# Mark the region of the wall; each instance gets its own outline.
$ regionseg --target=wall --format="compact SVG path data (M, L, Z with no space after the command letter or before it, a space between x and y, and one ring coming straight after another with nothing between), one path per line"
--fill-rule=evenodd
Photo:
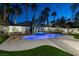
M46 27L44 28L46 32L61 32L65 34L79 34L79 28L62 28L56 27L58 28L54 27L56 28L48 27Z
M25 34L27 30L27 33L29 31L29 27L21 26L6 26L8 27L4 27L4 32L7 33L20 33Z
M50 32L58 32L56 33L61 32L65 34L79 34L79 28L66 28L54 27L45 27L40 29L44 29L41 31ZM4 29L1 29L6 33L12 33L17 32L18 34L18 32L22 33L26 34L24 33L29 33L30 31L30 27L22 26L6 26L8 27L4 27ZM34 32L38 32L40 28L38 28L36 29L35 27Z

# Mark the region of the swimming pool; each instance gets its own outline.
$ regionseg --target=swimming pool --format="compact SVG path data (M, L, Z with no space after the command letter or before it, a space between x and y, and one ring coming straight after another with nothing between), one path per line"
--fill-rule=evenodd
M54 38L56 38L60 36L63 36L63 34L43 34L45 35L41 34L33 34L35 35L23 36L21 37L22 39L27 40L44 40Z

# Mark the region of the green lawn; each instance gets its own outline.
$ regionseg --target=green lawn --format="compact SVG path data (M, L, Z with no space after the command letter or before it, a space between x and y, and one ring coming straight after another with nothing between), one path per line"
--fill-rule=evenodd
M54 47L46 45L42 46L41 46L33 49L21 51L0 51L0 56L72 56L72 55L66 52Z
M7 39L8 39L9 36L7 35L0 35L0 45L2 43Z
M72 34L71 35L75 37L73 38L79 39L79 34Z

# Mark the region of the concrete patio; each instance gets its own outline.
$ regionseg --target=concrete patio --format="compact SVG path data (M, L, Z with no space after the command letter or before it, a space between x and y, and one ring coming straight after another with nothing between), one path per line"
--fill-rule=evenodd
M36 40L32 41L26 40L21 39L17 41L11 41L11 39L6 40L5 42L0 45L0 50L11 51L15 51L26 50L38 47L38 46L47 45L53 46L58 48L62 50L70 53L77 56L78 55L79 57L79 40L74 39L73 37L68 35L65 35L57 38L44 40Z
M49 45L54 46L61 49L61 48L49 40L48 39L46 40L34 40L30 41L32 40L26 40L22 39L15 41L17 40L13 41L10 39L8 39L0 45L0 50L11 51L15 51L26 50L38 47L39 46L45 45Z

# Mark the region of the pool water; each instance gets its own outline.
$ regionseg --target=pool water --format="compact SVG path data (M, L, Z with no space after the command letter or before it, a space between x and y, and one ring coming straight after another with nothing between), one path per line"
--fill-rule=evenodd
M36 34L32 35L26 36L22 36L22 39L27 40L44 40L54 38L56 38L64 35L62 34L43 34L45 35L40 34L42 35Z

